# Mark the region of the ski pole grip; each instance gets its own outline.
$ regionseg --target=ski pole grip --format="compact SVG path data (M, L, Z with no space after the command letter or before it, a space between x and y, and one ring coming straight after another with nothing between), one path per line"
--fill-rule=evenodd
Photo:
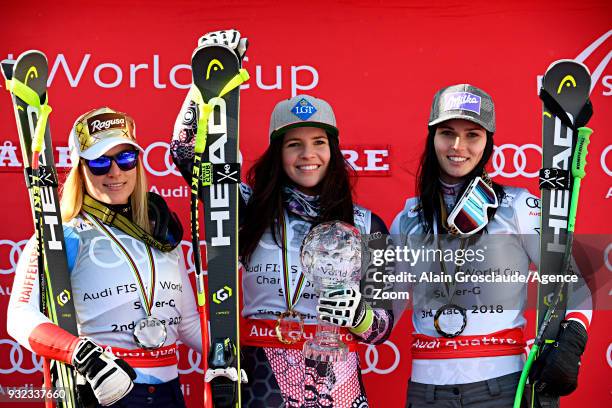
M43 103L41 103L40 96L31 88L16 78L5 81L6 89L30 106L36 107L39 109L37 122L32 139L32 146L31 150L36 153L40 153L42 149L44 137L47 121L52 109L48 104L47 100Z
M238 73L226 84L219 94L219 97L222 97L249 79L250 77L246 69L240 69Z
M29 105L37 107L41 105L40 98L38 94L33 90L25 84L16 78L5 81L5 86L7 90Z
M39 153L42 151L45 132L46 130L48 118L51 112L52 112L52 108L46 104L40 105L40 115L37 121L35 129L34 136L32 144L32 151Z
M200 115L198 121L198 127L196 135L194 150L196 154L202 154L206 148L206 144L208 131L208 121L211 114L214 108L212 105L204 103L199 105Z
M579 194L581 185L581 181L585 176L586 157L588 152L588 145L590 142L590 136L593 132L592 129L585 127L579 127L578 132L577 144L576 146L571 168L572 174L574 180L572 190L572 196L570 205L570 209L568 221L568 232L574 232L578 201Z
M577 142L576 153L573 158L572 163L572 177L582 179L586 174L585 170L586 162L586 158L588 151L588 145L590 142L590 136L593 132L591 128L585 127L579 127L578 130L578 135Z

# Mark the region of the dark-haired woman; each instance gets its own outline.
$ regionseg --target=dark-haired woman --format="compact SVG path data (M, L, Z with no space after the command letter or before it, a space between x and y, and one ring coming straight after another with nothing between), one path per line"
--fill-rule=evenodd
M240 215L240 255L244 268L242 272L242 299L241 346L249 382L243 386L243 405L250 407L297 407L308 406L367 407L367 401L361 377L356 342L381 343L389 336L393 323L392 312L372 307L366 303L359 287L353 287L339 294L325 292L319 299L312 286L303 276L299 258L301 242L313 226L324 221L341 220L358 228L362 234L382 233L379 241L386 241L388 232L382 220L370 211L353 203L349 178L349 168L341 153L335 117L330 105L324 100L307 95L300 95L277 103L271 117L268 148L248 172L248 185L240 186L243 200ZM317 314L323 319L340 326L343 341L349 345L348 360L343 362L321 363L305 359L302 352L304 340L311 337L315 331ZM189 179L189 156L195 130L189 117L184 123L180 114L172 146L174 159L185 176ZM182 111L187 112L191 103L187 100Z
M537 234L540 224L539 200L524 189L499 185L488 177L485 168L493 152L493 135L495 131L495 112L492 98L479 88L465 83L441 89L435 96L430 116L426 146L421 161L417 185L418 196L407 200L405 207L394 220L391 231L403 245L435 249L429 254L450 254L450 258L433 256L420 264L417 273L427 270L458 278L444 283L423 279L413 286L414 311L412 317L414 327L411 379L408 388L407 407L511 407L524 361L523 355L525 344L524 334L527 287L524 283L485 283L459 282L459 275L528 275L530 261L539 264L539 238ZM538 380L541 393L555 396L566 395L575 389L580 358L586 343L586 330L591 318L589 290L584 285L575 289L557 339L557 346L539 360L546 362L535 369L532 381ZM468 251L473 251L475 259L468 260Z

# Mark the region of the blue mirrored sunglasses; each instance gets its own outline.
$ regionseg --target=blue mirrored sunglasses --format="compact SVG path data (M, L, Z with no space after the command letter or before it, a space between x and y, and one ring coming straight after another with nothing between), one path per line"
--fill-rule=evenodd
M127 150L118 153L112 156L103 155L95 159L89 160L83 159L92 174L98 176L106 174L111 170L113 160L122 171L128 171L135 168L138 162L139 150Z

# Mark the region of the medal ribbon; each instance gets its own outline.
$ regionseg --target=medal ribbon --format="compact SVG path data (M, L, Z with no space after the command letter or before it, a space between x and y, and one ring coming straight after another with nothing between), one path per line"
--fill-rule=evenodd
M284 295L285 302L287 307L287 311L291 311L298 302L305 285L306 280L303 271L301 271L294 289L293 294L291 294L292 290L290 281L289 260L289 250L288 229L286 221L287 215L284 210L279 220L280 224L280 230L282 237L282 261L283 267L280 273Z
M169 252L176 248L178 244L173 244L161 242L132 221L89 196L85 193L83 200L82 210L87 213L98 219L103 223L117 228L128 235L145 243L147 247L150 245L163 252Z
M153 255L149 245L145 245L149 262L151 274L149 284L149 292L147 295L147 290L141 277L136 263L125 247L109 228L108 228L95 217L85 213L85 217L95 225L97 226L100 231L110 239L123 254L125 257L129 267L132 271L139 288L140 295L147 316L151 316L151 312L155 293L156 271Z
M437 332L443 336L449 338L453 338L461 334L464 330L467 323L467 316L463 307L453 304L453 299L456 291L457 283L455 279L456 274L460 268L456 263L452 277L452 283L448 284L445 280L443 284L446 291L446 296L448 300L447 304L438 309L434 317L434 326ZM463 325L456 333L448 333L439 326L440 313L446 309L451 309L460 310L463 320ZM446 269L446 263L442 256L439 263L440 263L441 272L445 275L449 275ZM460 238L460 249L462 252L465 248L469 238L462 239ZM436 241L438 249L442 251L438 234L436 234Z
M459 266L455 262L455 266L453 274L453 282L449 285L444 281L444 286L446 290L446 296L448 300L449 305L452 301L457 283L454 279L456 274L459 270ZM439 195L440 203L440 207L442 214L441 218L443 225L445 229L447 228L446 221L445 222L447 213L445 205L441 194ZM435 239L438 249L442 252L442 246L441 248L439 233L437 225L434 219L434 231ZM463 252L468 242L469 238L458 238L460 241L460 248ZM444 275L448 275L445 261L442 259L440 259L440 265L441 271Z
M459 271L460 267L455 263L454 271L452 276L453 280L451 284L444 282L444 286L446 290L446 295L449 304L451 303L455 293L455 289L457 285L455 278L456 273ZM444 275L448 275L446 267L446 263L442 257L439 262L441 271ZM468 239L460 239L460 250L462 251L465 249ZM436 235L436 242L439 250L442 251L442 248L440 244L440 239L438 235Z

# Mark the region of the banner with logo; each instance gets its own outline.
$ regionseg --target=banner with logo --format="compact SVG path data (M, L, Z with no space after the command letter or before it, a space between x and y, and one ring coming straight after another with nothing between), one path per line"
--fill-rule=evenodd
M612 141L610 134L612 75L609 65L612 54L612 4L598 1L500 4L479 0L464 4L451 1L426 5L400 1L378 2L325 2L315 1L278 4L267 2L138 2L132 6L119 2L89 4L61 0L52 5L11 3L3 6L0 28L0 58L14 58L27 49L41 49L49 59L49 104L54 108L50 120L58 168L63 175L70 166L67 144L71 125L80 114L103 105L133 115L151 190L165 197L187 225L189 189L170 160L168 145L178 110L191 83L190 58L200 36L211 30L237 28L251 42L244 64L252 79L242 86L240 140L245 172L268 145L268 120L276 102L303 92L328 100L335 112L343 154L357 174L355 200L380 215L388 225L415 191L415 178L427 131L427 122L434 93L441 87L466 82L486 90L496 103L497 129L489 173L498 183L524 187L538 195L538 172L541 160L541 103L537 95L542 75L553 60L571 58L585 63L593 77L591 96L595 113L589 125L594 131L589 148L587 178L583 181L577 233L610 234L612 202ZM0 216L0 310L6 310L17 260L33 229L13 111L8 92L0 93L0 178L3 191ZM390 339L382 345L361 347L362 367L371 407L403 406L410 369L411 323L407 312L396 326ZM609 381L612 365L611 311L595 310L577 392L564 400L567 407L587 401L594 406L611 405ZM0 318L0 386L41 384L41 362L6 334L5 312ZM180 365L184 390L190 408L198 406L202 377L199 354L181 345ZM593 260L608 274L596 284L595 302L611 300L612 239L593 252ZM527 333L532 339L534 311L529 309Z

